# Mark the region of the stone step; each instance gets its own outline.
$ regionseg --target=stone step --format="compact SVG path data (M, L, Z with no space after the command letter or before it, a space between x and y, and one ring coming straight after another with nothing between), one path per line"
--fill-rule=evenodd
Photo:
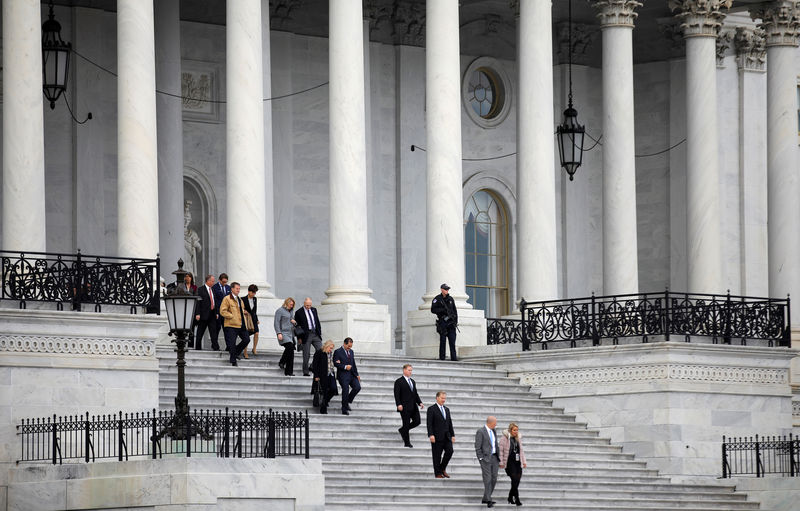
M537 499L521 491L520 497L525 509L556 511L640 511L644 509L657 509L661 511L730 511L734 509L759 509L758 503L738 504L732 508L729 502L693 504L673 503L650 505L642 505L640 500L605 502L591 502L569 503L563 502L559 499ZM434 494L427 496L430 500L426 503L420 503L403 500L375 500L364 502L357 493L346 500L338 500L334 502L326 502L325 511L442 511L486 509L486 504L479 504L480 496L473 502L463 502L451 503L448 495ZM496 507L502 506L506 509L515 509L508 504L504 498L494 498L498 503Z

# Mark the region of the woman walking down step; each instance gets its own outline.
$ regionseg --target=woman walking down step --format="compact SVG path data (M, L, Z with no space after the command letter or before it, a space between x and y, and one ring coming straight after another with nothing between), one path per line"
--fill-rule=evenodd
M519 498L519 486L523 468L527 468L527 465L518 426L513 422L509 424L508 429L502 432L502 437L500 440L500 468L505 468L506 474L511 478L511 487L508 497L508 502L517 506L521 506L522 504Z
M274 317L274 327L279 344L284 348L284 352L279 362L279 367L284 370L286 376L293 376L294 348L294 333L293 328L296 322L292 317L292 311L295 305L294 299L290 297L286 298L281 307L276 310Z
M320 350L315 351L311 365L311 369L313 376L312 388L311 393L314 394L318 387L321 395L319 401L320 413L327 414L328 403L332 397L338 394L337 385L335 374L335 365L333 359L333 354L334 342L327 339Z

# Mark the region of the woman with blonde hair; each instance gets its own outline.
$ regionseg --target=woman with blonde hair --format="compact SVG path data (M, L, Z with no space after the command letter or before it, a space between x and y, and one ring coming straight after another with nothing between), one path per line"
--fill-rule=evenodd
M284 352L279 362L279 367L283 369L286 376L293 376L294 346L294 329L295 321L292 316L292 311L295 305L295 300L289 296L284 301L282 306L275 312L274 321L274 329L277 335L277 339L280 345L284 348Z
M333 358L334 341L330 340L326 340L320 350L316 350L312 360L311 369L313 374L312 395L315 391L318 385L321 392L321 398L319 403L320 409L320 413L327 414L327 407L329 402L332 397L338 394Z
M500 449L500 468L505 468L506 474L511 478L511 487L508 497L508 502L517 506L521 506L522 504L519 498L519 486L523 468L527 468L527 465L518 426L515 422L509 424L508 429L502 432L502 436L499 443Z

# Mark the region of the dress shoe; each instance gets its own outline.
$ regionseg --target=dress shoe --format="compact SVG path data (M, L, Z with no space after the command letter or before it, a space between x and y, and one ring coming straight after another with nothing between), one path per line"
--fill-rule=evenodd
M278 364L280 369L285 369L285 363L283 362L279 362L279 364Z
M491 501L487 503L487 508L493 508L494 506L494 502L491 502Z
M326 414L328 413L327 410L320 410L321 415L322 414Z
M445 478L450 478L449 474L445 471L443 471L442 474Z
M444 479L444 476L442 474L438 474L434 476L436 477L434 478L440 479Z
M345 405L347 410L349 411L353 410L352 409L349 403Z
M303 373L303 376L310 376L310 373Z
M346 410L342 410L342 415L349 415L349 412Z
M231 361L231 365L234 366L238 366L238 364L236 360L232 360L234 361Z
M515 504L517 506L521 506L523 505L521 501L518 499L516 499Z
M413 445L409 443L405 443L404 446L405 447L409 448L413 448Z
M295 376L294 373L287 373L289 374L285 374L285 376Z
M507 499L509 504L515 504L515 501L513 497L508 497L508 499Z

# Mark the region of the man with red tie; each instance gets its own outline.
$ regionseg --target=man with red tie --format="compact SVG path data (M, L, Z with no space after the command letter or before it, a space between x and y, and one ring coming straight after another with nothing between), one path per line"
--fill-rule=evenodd
M447 394L443 391L436 392L436 403L428 407L426 420L428 434L431 443L434 473L436 478L448 478L451 476L445 471L453 454L453 444L455 440L453 424L449 408L445 406Z
M403 369L403 375L396 380L394 384L394 393L397 411L400 413L402 425L398 430L404 443L405 447L411 448L409 431L421 424L419 411L424 408L418 393L415 380L411 377L413 372L413 368L411 364L404 364Z
M218 336L219 332L218 323L218 313L219 305L216 301L213 288L215 279L213 275L207 275L204 285L200 286L197 293L200 298L200 302L197 306L195 319L197 323L197 330L195 340L195 348L198 350L202 349L202 339L207 328L211 337L212 350L219 351Z
M337 379L342 389L342 415L349 415L350 406L358 393L361 389L360 381L354 355L352 348L353 342L352 338L346 337L342 346L336 350L333 355L334 364L337 369Z

